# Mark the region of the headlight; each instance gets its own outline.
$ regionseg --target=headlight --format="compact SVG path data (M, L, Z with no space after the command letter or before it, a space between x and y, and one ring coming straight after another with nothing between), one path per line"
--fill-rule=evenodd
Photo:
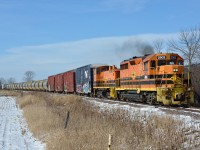
M178 72L178 68L174 68L173 70L174 72Z

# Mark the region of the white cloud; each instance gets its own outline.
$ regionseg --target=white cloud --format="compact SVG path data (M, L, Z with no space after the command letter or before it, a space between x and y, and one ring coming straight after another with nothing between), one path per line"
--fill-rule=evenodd
M53 74L66 71L72 69L85 65L92 63L99 63L114 64L119 66L120 62L126 59L136 55L142 55L134 46L134 44L129 44L139 41L145 43L150 43L156 39L162 38L163 39L169 39L176 36L176 34L146 34L144 35L131 36L115 37L109 37L88 39L71 42L67 42L52 44L48 44L36 46L27 46L14 48L7 50L6 54L0 56L0 71L0 77L15 77L19 82L23 77L23 73L28 70L35 71L36 75L36 79L40 79L47 78L47 76Z

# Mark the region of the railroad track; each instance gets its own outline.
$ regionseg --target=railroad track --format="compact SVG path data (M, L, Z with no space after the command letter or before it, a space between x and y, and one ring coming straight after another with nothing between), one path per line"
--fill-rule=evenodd
M185 114L189 112L190 113L194 113L192 114L199 115L200 117L200 107L191 107L187 108L183 107L165 106L157 105L151 105L138 102L123 101L107 99L103 98L98 98L83 96L79 96L86 100L91 100L104 103L112 104L127 105L132 107L145 108L157 108L163 111L175 111L177 113L185 113ZM59 93L50 93L53 95L60 95L64 96L67 94ZM37 91L41 93L45 93L47 92ZM24 91L22 92L26 92L28 91ZM29 91L27 92L31 92L33 91Z
M186 112L190 112L195 113L200 115L200 107L199 109L195 107L185 108L181 107L178 107L174 108L169 108L172 109Z
M189 113L191 114L200 116L200 108L196 107L191 107L187 108L183 107L167 106L156 105L152 105L136 102L120 101L112 100L108 99L104 99L88 97L82 96L84 100L91 100L104 103L111 104L126 105L131 107L146 108L150 108L154 109L157 108L161 110L166 112L167 111L172 111L172 112L188 114Z

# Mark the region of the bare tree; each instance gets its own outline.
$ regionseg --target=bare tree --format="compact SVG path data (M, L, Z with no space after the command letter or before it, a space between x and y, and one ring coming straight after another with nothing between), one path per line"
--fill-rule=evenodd
M161 53L164 48L164 44L163 46L164 40L160 39L156 39L158 40L153 41L153 47L155 52L157 53Z
M200 81L200 75L199 77L200 71L200 64L194 64L192 65L191 66L191 71L192 73L191 78L192 86L194 87L196 99L197 100L196 103L197 101L200 105L200 85L199 87Z
M199 65L191 65L198 62L200 51L200 27L192 28L185 30L184 30L179 33L178 40L176 41L173 40L169 41L169 47L170 49L181 53L183 57L188 63L188 68L184 70L188 70L188 72L186 75L188 79L188 85L190 84L189 79L191 79L191 82L194 88L197 97L200 97L199 91L200 92L199 84L200 80L199 75L200 69Z
M32 71L26 71L24 74L24 81L28 82L33 80L33 79L35 75L36 74Z
M0 85L6 84L6 80L4 78L0 78Z
M4 85L5 83L6 85L6 80L4 78L0 78L0 89L2 89Z
M11 84L16 82L15 78L11 77L7 80L8 85L9 84Z
M190 28L192 29L187 29L180 32L178 38L178 40L176 41L173 40L169 41L169 46L171 50L172 51L176 51L181 53L184 58L188 63L188 68L190 71L191 65L192 63L196 62L200 49L200 28Z

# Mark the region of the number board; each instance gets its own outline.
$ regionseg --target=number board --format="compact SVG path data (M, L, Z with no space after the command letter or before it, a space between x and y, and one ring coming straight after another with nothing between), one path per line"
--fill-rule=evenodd
M166 56L157 56L157 59L160 60L165 60L166 58Z

